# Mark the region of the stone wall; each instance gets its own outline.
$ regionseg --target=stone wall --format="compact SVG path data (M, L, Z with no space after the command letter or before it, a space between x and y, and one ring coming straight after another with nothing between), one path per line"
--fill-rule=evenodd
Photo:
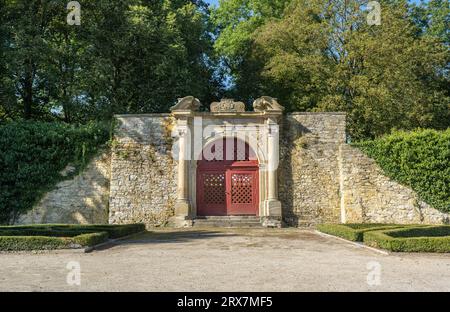
M340 149L341 166L342 168L341 177L342 195L343 217L342 215L343 222L352 223L383 223L416 224L422 223L427 224L448 224L450 219L450 215L442 213L419 200L418 195L409 188L402 185L390 179L384 175L380 167L371 159L364 154L359 150L348 145L342 145Z
M450 216L440 212L419 200L415 192L385 176L377 164L357 149L345 143L345 113L292 113L283 118L280 137L279 198L282 203L283 217L286 224L293 226L313 225L324 222L404 223L449 224ZM169 115L117 116L118 124L111 153L106 152L94 158L84 172L72 179L58 183L55 189L47 194L31 211L21 217L18 223L123 223L144 222L148 227L166 225L174 213L177 188L177 162L172 159L172 132L176 121Z
M345 113L294 113L286 116L281 124L279 196L282 203L285 222L291 225L303 225L324 222L340 222L339 166L339 146L345 143ZM171 134L175 121L168 115L143 115L139 116L118 116L119 125L116 131L116 142L113 147L112 160L112 172L110 202L110 223L144 222L149 226L165 225L172 215L176 198L177 164L172 158L171 152L172 142Z
M115 140L113 145L111 165L112 174L110 190L110 201L109 222L115 224L141 222L149 226L158 226L165 225L174 213L174 206L176 198L177 172L177 162L173 160L171 153L172 149L172 140L171 133L174 126L174 119L168 115L148 115L144 116L117 116L118 123Z
M341 113L294 113L286 116L283 121L280 144L279 191L279 196L283 209L283 216L285 223L295 226L300 225L310 225L325 222L340 222L340 202L339 163L338 159L339 151L339 146L345 143L346 115Z
M33 209L20 217L17 223L22 224L62 223L75 224L101 224L108 223L109 182L110 176L110 152L106 151L92 159L83 172L72 179L66 180L57 184L55 188L44 196ZM72 171L69 165L65 171Z

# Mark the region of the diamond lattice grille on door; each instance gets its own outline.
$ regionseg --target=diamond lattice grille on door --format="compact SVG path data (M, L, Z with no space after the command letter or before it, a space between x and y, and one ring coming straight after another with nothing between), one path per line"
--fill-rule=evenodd
M253 178L251 174L233 174L231 180L231 184L232 188L231 193L231 198L232 204L250 204L253 202L252 189L252 184Z
M225 173L209 173L203 175L204 187L204 202L207 204L224 204L226 201L226 194Z

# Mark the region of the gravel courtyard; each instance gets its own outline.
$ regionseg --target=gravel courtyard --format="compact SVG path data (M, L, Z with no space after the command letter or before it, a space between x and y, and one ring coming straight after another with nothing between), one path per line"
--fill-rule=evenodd
M58 251L35 253L0 253L0 291L284 291L450 291L450 254L384 254L330 237L324 237L310 230L288 229L236 229L174 230L167 229L145 233L107 248L87 254L77 251ZM66 265L73 260L80 264L81 276L81 286L67 284L66 278L70 271Z

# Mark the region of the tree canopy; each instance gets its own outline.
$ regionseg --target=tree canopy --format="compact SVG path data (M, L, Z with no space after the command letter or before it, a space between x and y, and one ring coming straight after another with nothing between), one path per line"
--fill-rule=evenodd
M449 87L448 1L432 1L414 7L405 1L380 1L382 9L381 25L368 25L367 20L368 11L366 1L352 0L342 1L306 0L278 1L271 10L254 7L252 1L230 0L221 2L233 7L234 16L230 16L221 6L216 11L216 24L221 31L215 45L216 50L223 55L236 84L235 91L249 101L262 93L277 97L289 110L310 111L346 111L349 117L349 130L354 138L374 137L389 132L392 128L410 129L422 127L447 128L450 124Z
M81 2L81 25L67 25L66 18L68 13L65 1L47 0L0 0L0 121L21 119L60 120L70 123L112 118L113 114L166 112L178 97L194 95L207 104L225 95L249 102L262 95L275 96L290 111L344 111L348 113L350 134L356 139L379 136L395 128L410 129L420 127L445 128L450 125L449 4L448 0L431 0L415 4L402 0L381 0L381 25L368 25L367 1L357 0L334 1L322 0L221 0L218 7L210 8L203 0L107 0Z
M65 20L68 13L65 1L49 1L1 0L3 7L0 16L1 20L2 60L7 61L0 63L2 71L2 113L5 118L48 119L57 114L68 122L110 117L116 113L137 113L166 111L178 97L193 93L201 99L208 100L214 96L216 82L213 76L212 42L207 6L201 1L175 0L154 1L146 0L111 1L103 0L83 2L81 6L81 26L69 26Z

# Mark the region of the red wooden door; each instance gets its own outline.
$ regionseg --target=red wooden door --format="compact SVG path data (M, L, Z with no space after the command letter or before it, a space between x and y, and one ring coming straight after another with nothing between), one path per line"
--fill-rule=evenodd
M258 215L258 175L257 169L231 169L227 171L226 183L227 181L227 215Z
M226 179L226 171L222 170L210 170L206 169L204 170L199 170L197 177L197 214L200 216L227 216Z
M258 162L255 157L251 155L249 146L246 144L245 151L245 155L240 155L235 151L235 155L234 160L226 160L224 156L221 160L200 160L197 171L197 216L204 216L250 215L259 215L259 193ZM226 144L225 139L222 149L225 156L226 153Z

